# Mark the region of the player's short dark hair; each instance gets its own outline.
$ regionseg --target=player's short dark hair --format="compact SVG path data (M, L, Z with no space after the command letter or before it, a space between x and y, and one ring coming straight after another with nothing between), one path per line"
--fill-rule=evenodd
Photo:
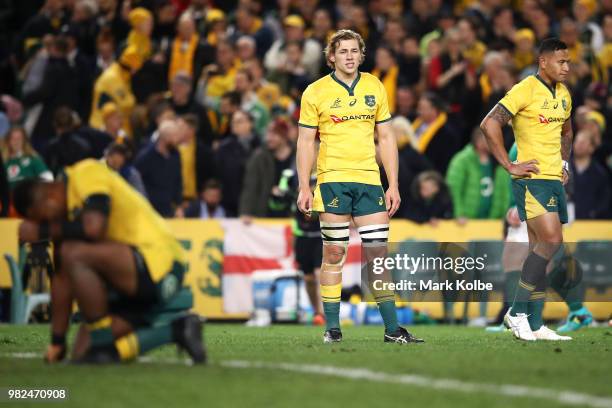
M42 185L43 181L37 178L23 180L18 183L12 191L11 195L12 203L16 211L21 217L25 217L28 211L32 206L36 200L36 190Z
M541 56L544 54L561 50L567 50L568 48L565 42L562 41L555 37L550 37L552 38L547 38L542 41L539 47L538 51L538 55Z

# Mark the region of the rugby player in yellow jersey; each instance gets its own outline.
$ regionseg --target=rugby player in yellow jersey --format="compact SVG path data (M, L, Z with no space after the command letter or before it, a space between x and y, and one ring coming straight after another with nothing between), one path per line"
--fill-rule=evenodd
M326 320L325 343L341 341L339 314L342 269L346 256L349 238L349 224L352 217L364 244L387 244L389 225L389 219L398 209L400 202L398 187L398 149L389 122L391 118L384 87L374 75L357 71L365 56L365 45L360 35L350 30L339 30L330 39L325 50L326 59L333 72L309 85L302 96L297 151L297 166L299 182L298 207L304 214L319 213L323 246L323 258L320 277L320 289ZM422 342L397 324L394 291L375 291L374 296L385 324L384 341L399 343ZM382 160L389 183L387 193L383 191L375 155L374 129L377 134ZM317 129L320 135L320 145L317 163L317 185L313 195L308 182L316 156L315 141Z
M517 84L502 98L481 123L481 127L487 138L492 152L498 161L513 177L513 191L520 219L527 222L530 251L524 262L514 301L504 320L516 338L524 340L571 340L571 337L561 336L543 325L542 316L546 287L546 266L563 241L562 224L567 222L567 208L564 188L569 176L568 162L573 138L571 119L572 102L570 93L563 83L569 73L569 56L566 44L556 38L544 39L540 45L538 60L539 68L537 74L526 78ZM518 149L517 162L511 162L503 144L501 128L511 120Z
M51 239L58 248L57 270L51 278L52 317L51 322L52 340L45 357L49 363L63 359L66 353L66 337L71 311L72 302L75 298L86 323L77 336L73 356L78 363L108 363L130 360L160 345L174 343L188 352L194 363L204 362L205 354L202 343L201 323L196 315L188 315L160 324L159 315L169 310L163 308L176 300L185 274L184 254L179 242L174 238L165 222L144 198L124 181L122 177L100 162L88 159L66 168L64 181L48 182L36 180L26 181L15 188L13 196L16 210L26 219L20 226L19 232L21 241L30 242ZM114 295L119 299L108 299Z

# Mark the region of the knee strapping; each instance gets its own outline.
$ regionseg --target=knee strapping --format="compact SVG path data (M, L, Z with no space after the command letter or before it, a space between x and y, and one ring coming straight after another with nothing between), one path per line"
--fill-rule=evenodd
M324 246L334 246L339 248L342 252L342 257L334 257L334 262L328 262L324 261L323 265L328 273L334 271L329 268L341 268L343 265L346 259L349 240L349 222L335 223L321 222L321 234ZM324 253L324 259L327 258Z
M375 224L371 225L363 226L358 229L362 242L363 246L378 246L384 244L388 241L389 228L389 224Z

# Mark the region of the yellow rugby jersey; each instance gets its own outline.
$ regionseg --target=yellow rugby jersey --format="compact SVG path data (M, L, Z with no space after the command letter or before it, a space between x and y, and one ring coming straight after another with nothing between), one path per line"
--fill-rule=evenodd
M536 159L540 173L531 175L531 179L545 179L562 180L561 131L564 122L570 118L572 106L571 94L563 83L556 83L554 89L549 86L537 75L533 75L524 79L513 87L498 103L512 115L512 125L518 149L518 161L523 162Z
M374 130L376 124L385 122L391 119L386 92L379 79L368 73L359 73L350 87L336 78L335 74L331 73L309 85L302 95L299 126L319 129L321 143L317 163L317 182L356 182L375 185L381 185L379 170L375 157Z
M66 168L66 185L68 212L69 221L73 221L78 215L88 197L95 194L103 194L110 197L110 210L106 237L110 240L132 246L137 248L143 256L145 260L153 281L158 282L170 271L175 261L183 263L185 259L183 250L179 243L173 236L165 221L155 211L146 199L129 185L119 174L110 169L104 164L92 159L88 159Z

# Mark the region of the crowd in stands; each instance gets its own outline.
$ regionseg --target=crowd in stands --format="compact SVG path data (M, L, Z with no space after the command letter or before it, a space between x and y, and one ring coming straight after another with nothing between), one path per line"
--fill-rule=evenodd
M18 181L31 177L60 178L64 167L87 157L103 160L149 200L156 210L165 217L289 217L293 200L278 199L287 193L287 175L295 174L295 155L301 94L310 83L330 72L321 53L334 30L347 27L360 33L366 41L366 58L360 69L378 76L387 91L399 153L399 183L403 202L397 217L435 224L441 219L503 219L511 202L510 178L492 157L477 124L514 84L537 71L537 43L555 35L567 44L572 64L568 84L573 96L574 149L571 164L572 178L567 190L578 219L612 219L612 133L607 126L612 116L612 0L458 0L334 0L237 0L3 0L0 15L0 43L12 45L0 47L0 182L1 216L15 216L8 193ZM505 146L510 149L514 141L511 126L504 127Z

